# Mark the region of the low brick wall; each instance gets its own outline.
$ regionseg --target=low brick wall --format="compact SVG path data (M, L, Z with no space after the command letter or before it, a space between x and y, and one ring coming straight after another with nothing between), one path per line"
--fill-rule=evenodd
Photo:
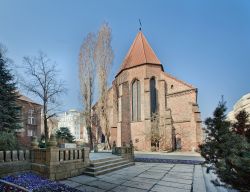
M26 171L27 171L31 170L31 166L30 159L31 161L30 155L30 151L28 150L14 150L12 151L0 151L0 177L17 172Z
M50 179L56 180L60 180L66 178L75 176L80 175L84 172L85 168L90 165L89 154L89 148L85 147L86 148L81 148L63 149L57 148L39 149L35 149L32 151L31 160L32 163L31 166L32 171L38 172L40 174Z

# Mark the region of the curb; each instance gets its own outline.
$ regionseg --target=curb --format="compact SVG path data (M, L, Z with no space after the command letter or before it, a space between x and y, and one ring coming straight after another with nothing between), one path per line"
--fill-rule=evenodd
M171 159L167 159L151 158L135 158L135 162L140 162L155 163L165 163L180 164L186 164L199 165L203 163L205 161L193 160L185 160Z

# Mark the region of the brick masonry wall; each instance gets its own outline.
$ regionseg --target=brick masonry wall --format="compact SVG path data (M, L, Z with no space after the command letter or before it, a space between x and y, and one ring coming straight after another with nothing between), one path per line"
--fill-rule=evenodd
M114 141L117 142L117 127L111 127L111 133L110 142L112 146Z
M20 145L25 148L30 147L31 137L32 136L28 136L28 130L32 130L34 134L33 136L37 136L38 138L40 137L42 133L41 126L41 105L21 100L18 100L18 105L21 106L21 114L22 116L21 121L22 129L20 130L19 131L17 135L18 135L18 140ZM33 109L35 113L36 124L34 125L28 124L28 111L30 110Z
M117 126L116 132L112 130L111 140L117 142L117 147L121 145L124 140L127 144L131 138L136 150L151 150L151 144L150 140L147 136L151 129L150 112L150 97L149 82L151 77L155 77L156 81L157 97L157 103L161 120L160 124L165 124L167 149L171 150L175 148L172 134L177 134L177 136L181 138L182 151L189 151L197 149L198 145L201 141L202 134L199 108L196 102L197 95L196 90L193 86L181 81L162 71L161 66L151 65L143 65L122 71L114 81L113 85L109 92L110 96L110 118L111 126L115 127ZM138 79L140 81L141 93L141 120L137 122L132 122L131 119L132 100L131 87L134 79ZM119 90L120 97L117 95L116 90ZM171 113L171 117L167 115ZM175 131L171 130L175 127ZM169 109L170 113L167 112Z
M181 139L182 150L185 151L192 151L198 149L198 144L199 138L197 138L197 130L201 130L201 127L197 127L200 125L196 123L195 114L193 110L193 105L196 101L196 95L195 91L188 91L186 92L178 93L178 94L167 97L167 105L171 110L172 111L173 125L176 130L176 134L178 134Z

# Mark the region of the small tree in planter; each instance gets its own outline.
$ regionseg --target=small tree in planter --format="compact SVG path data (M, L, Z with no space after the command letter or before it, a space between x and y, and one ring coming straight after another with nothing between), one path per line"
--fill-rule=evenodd
M61 144L66 142L73 143L75 139L75 138L71 133L69 129L69 128L66 127L62 127L56 131L56 137L59 141L60 144L61 142Z

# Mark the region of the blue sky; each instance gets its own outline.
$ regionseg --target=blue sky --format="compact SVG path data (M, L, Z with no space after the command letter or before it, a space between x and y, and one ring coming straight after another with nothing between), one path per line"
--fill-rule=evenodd
M73 108L81 108L79 97L77 62L80 45L88 32L96 32L103 22L107 21L112 29L113 40L112 45L115 55L112 71L110 79L114 77L138 31L139 26L138 19L142 19L143 32L162 63L166 72L197 87L199 91L198 100L203 119L211 115L222 94L227 102L227 107L231 110L234 103L243 95L250 92L250 1L246 0L219 0L188 1L148 0L119 0L100 1L94 0L89 1L51 0L36 1L32 0L0 0L0 42L8 48L8 56L18 65L22 65L22 56L36 56L41 49L56 63L61 73L60 77L66 81L68 93L61 98L63 102L62 110Z

